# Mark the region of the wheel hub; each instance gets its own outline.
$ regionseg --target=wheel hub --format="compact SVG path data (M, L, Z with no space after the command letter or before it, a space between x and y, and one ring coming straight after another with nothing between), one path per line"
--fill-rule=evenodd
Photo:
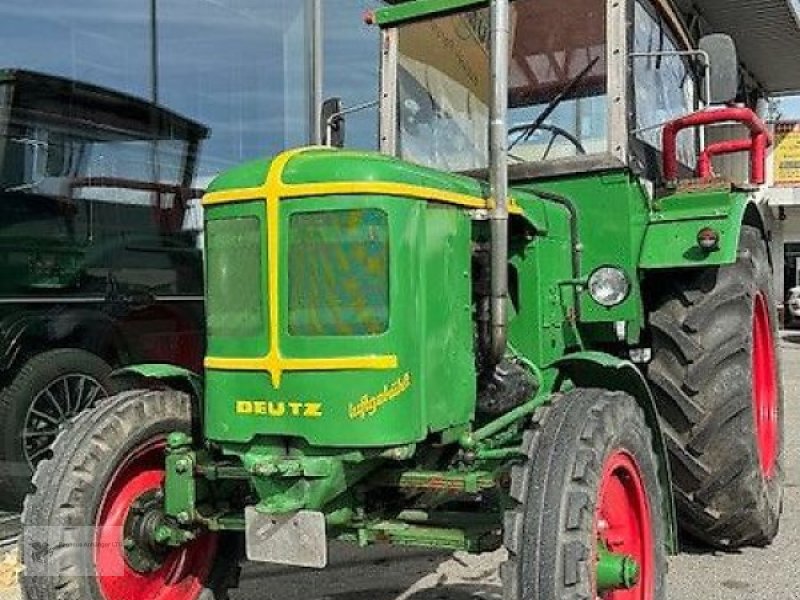
M164 480L164 467L166 443L165 439L154 439L131 451L117 468L108 482L97 513L94 559L100 593L105 600L198 600L209 578L215 558L218 540L214 533L206 533L177 546L159 542L161 529L171 529L163 513L161 493Z
M598 591L602 593L622 589L630 589L636 586L639 582L641 570L636 560L629 556L611 552L599 542L597 551L596 582Z
M153 490L145 493L132 503L124 527L124 538L123 545L126 563L135 571L143 574L157 571L163 564L170 550L168 546L162 544L157 541L157 532L159 528L165 525L166 518L163 509L163 496L160 490Z

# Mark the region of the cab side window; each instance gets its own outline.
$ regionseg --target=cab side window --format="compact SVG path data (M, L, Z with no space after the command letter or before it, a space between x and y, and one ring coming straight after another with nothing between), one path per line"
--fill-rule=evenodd
M633 126L635 138L647 146L649 152L662 150L662 126L668 121L695 111L697 106L696 84L689 57L669 54L684 49L676 40L668 24L649 3L637 1L635 7L632 50L632 69L635 116ZM684 166L692 167L696 164L697 134L692 130L681 133L678 139L678 159Z

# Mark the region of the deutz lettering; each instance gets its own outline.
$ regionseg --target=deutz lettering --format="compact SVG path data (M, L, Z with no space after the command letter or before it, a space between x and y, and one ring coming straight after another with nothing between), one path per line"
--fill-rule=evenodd
M319 418L323 416L323 404L319 402L277 401L261 401L241 400L236 402L235 409L236 414L262 416L276 418L288 417L307 418Z

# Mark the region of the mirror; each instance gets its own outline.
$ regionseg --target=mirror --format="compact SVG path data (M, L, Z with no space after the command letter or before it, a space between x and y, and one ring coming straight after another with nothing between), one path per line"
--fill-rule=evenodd
M739 79L738 60L736 48L733 38L725 34L712 34L702 37L699 44L699 49L707 54L710 64L708 76L710 80L708 88L710 92L710 98L704 98L707 104L724 104L734 101L737 95L739 86Z
M321 109L321 126L322 128L321 137L323 145L339 148L344 147L345 139L345 119L343 113L342 98L335 97L326 99L323 103Z

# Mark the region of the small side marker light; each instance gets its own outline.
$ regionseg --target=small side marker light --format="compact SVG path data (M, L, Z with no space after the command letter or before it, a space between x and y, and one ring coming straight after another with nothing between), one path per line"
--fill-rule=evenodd
M363 14L363 22L368 25L374 25L375 23L375 15L374 11L370 10L366 10Z
M705 252L710 252L718 249L719 247L720 234L715 230L711 228L703 228L698 232L697 239L698 244Z

